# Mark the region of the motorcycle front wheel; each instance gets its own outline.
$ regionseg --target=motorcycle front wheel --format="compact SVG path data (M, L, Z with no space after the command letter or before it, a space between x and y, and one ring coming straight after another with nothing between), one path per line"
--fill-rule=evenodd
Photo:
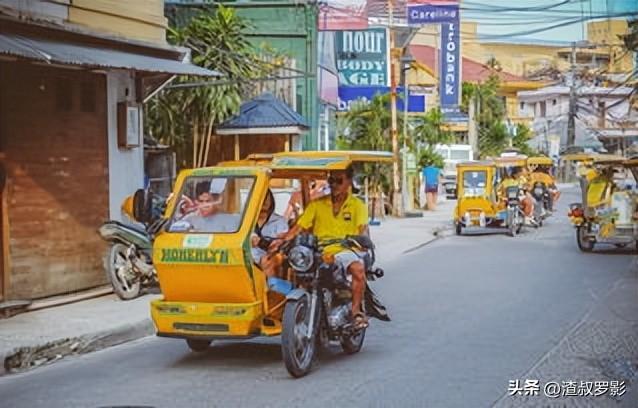
M307 335L310 322L310 306L308 297L304 296L298 300L290 300L286 303L283 316L282 327L282 354L285 365L289 373L296 378L303 377L311 371L316 352L316 342L313 334L308 340Z
M108 278L112 286L114 291L119 298L123 300L130 300L135 298L139 295L141 286L139 280L132 281L126 277L131 273L127 270L129 263L127 260L126 253L128 248L124 245L120 243L116 243L111 246L108 252L106 259L106 263L105 267Z

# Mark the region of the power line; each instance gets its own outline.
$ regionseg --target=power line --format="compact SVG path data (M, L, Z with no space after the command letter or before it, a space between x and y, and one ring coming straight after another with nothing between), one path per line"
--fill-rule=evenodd
M588 0L564 0L563 2L557 3L540 6L526 7L507 7L497 6L480 3L469 1L464 1L462 4L472 5L485 8L484 11L513 11L517 12L540 11L548 11L560 6L572 3L582 3ZM471 10L471 7L466 9Z

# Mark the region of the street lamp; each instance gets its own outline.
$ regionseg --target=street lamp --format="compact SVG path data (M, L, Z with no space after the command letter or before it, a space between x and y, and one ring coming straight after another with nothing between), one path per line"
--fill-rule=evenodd
M412 68L412 64L416 61L406 48L404 54L400 59L401 65L401 71L402 83L404 88L403 109L404 107L403 130L402 166L402 206L405 213L408 209L407 178L407 143L406 143L408 132L408 108L409 100L408 87L407 74L406 72Z

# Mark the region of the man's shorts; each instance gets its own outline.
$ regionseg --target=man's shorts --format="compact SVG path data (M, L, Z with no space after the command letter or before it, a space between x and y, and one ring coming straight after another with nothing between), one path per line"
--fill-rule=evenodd
M358 262L364 265L364 261L363 258L364 254L360 252L360 254L350 250L345 250L335 254L335 263L341 267L347 272L351 264ZM348 279L351 279L348 273Z
M437 193L438 191L438 186L436 185L427 185L425 189L425 192L428 193Z

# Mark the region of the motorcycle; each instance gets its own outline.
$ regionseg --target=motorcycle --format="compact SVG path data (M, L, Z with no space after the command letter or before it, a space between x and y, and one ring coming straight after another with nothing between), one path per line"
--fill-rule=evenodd
M525 221L525 216L521 208L521 202L524 195L523 190L515 186L511 186L506 189L507 207L507 225L509 229L509 235L513 237L520 233Z
M547 218L550 214L553 209L553 205L552 198L551 194L546 184L540 182L536 182L533 186L532 191L532 195L535 199L537 203L539 208L538 213L541 218Z
M162 228L166 221L161 216L166 201L149 193L139 189L135 194L143 194L148 195L138 202L145 202L145 208L135 208L131 211L139 215L134 219L145 219L149 221L143 223L143 227L112 220L106 222L99 228L98 232L103 239L111 244L105 257L104 264L105 271L116 295L123 300L130 300L139 296L143 288L156 287L158 284L156 272L152 262L152 244L154 235ZM124 212L131 217L130 210L126 204L132 200L128 197L123 206Z
M384 273L382 269L374 267L375 256L374 246L367 236L356 236L341 240L319 243L313 234L302 234L281 248L288 266L294 270L297 283L297 288L287 295L288 300L284 309L282 324L282 353L286 368L293 377L301 377L309 372L317 354L317 347L327 347L332 343L339 343L346 354L356 354L363 346L366 329L356 329L352 315L352 293L350 284L345 270L334 263L325 261L322 248L338 243L360 255L365 265L366 279L370 281L383 277ZM378 300L369 285L366 285L363 304L366 315L384 321L390 320L385 308Z

